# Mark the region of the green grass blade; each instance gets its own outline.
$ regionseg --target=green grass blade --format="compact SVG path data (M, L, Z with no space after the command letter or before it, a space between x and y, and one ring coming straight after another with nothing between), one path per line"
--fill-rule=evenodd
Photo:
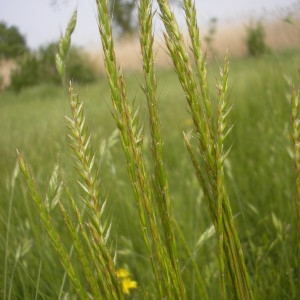
M99 283L104 292L105 297L108 298L112 297L114 299L123 299L123 294L116 279L116 272L114 264L111 255L105 254L109 261L105 261L99 253L98 249L102 239L99 239L99 244L95 245L95 240L90 238L84 225L84 221L82 220L83 214L79 211L78 207L69 190L67 190L68 196L71 203L77 219L78 223L78 227L76 230L77 232L80 228L80 233L84 239L85 243L88 248L91 259L96 272ZM104 248L103 244L101 247Z
M90 266L88 259L85 252L84 247L79 237L79 235L74 225L70 219L70 217L68 213L60 201L59 204L62 214L63 214L65 223L69 231L71 239L78 256L78 259L82 267L86 280L88 283L91 290L91 293L94 298L99 299L103 299L100 292L97 282L93 274L93 270Z
M19 152L17 151L18 162L21 170L24 176L29 190L32 198L35 205L40 218L51 240L52 244L54 248L58 254L62 264L68 275L73 284L77 294L83 299L88 299L86 292L82 285L69 257L66 249L61 240L60 236L58 232L54 227L49 213L43 201L40 196L28 167L25 163L23 158Z
M20 168L19 167L18 162L16 162L12 177L10 183L10 188L11 190L9 202L9 206L6 226L7 226L6 232L5 247L4 269L4 279L3 294L3 298L6 299L7 282L8 270L8 266L9 246L9 239L11 220L11 216L13 200L14 196L15 184Z
M292 91L291 97L292 119L292 130L294 157L294 162L296 173L296 200L297 222L297 232L298 240L297 244L298 250L298 270L300 270L300 146L299 148L300 142L300 107L299 94L299 90L296 90L293 86Z

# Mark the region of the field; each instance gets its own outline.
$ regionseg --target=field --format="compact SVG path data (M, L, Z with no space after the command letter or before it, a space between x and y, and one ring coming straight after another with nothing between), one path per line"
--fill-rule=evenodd
M300 293L299 272L297 265L296 205L295 200L296 191L294 166L291 154L292 145L291 132L290 83L300 83L298 72L300 64L300 51L286 50L279 53L271 53L258 58L230 58L230 102L234 105L228 122L235 125L227 140L227 147L232 147L225 164L226 184L238 232L243 248L255 299L298 299ZM15 177L13 172L16 164L16 148L20 151L29 164L39 189L44 197L55 165L59 164L59 173L64 182L70 186L73 194L79 193L69 145L68 132L64 115L70 114L67 92L62 87L43 85L23 90L19 95L8 91L0 93L0 199L1 203L0 218L0 256L8 259L2 260L0 297L5 293L16 299L57 299L63 278L63 270L46 234L42 227L20 171ZM78 84L76 88L84 101L88 127L93 139L93 149L101 158L100 171L102 179L102 192L108 199L107 215L112 215L112 246L117 250L118 266L127 268L138 285L131 295L134 299L142 299L145 292L152 298L156 298L150 264L141 235L136 204L127 174L124 155L121 149L121 144L115 132L116 126L112 116L108 83L104 75L93 85ZM217 241L213 233L200 244L199 240L212 225L206 205L182 137L182 130L189 132L193 125L182 90L174 72L170 70L160 70L158 74L159 105L167 173L170 187L170 196L176 220L200 269L210 299L220 299L221 294L218 259ZM145 126L145 148L150 152L146 101L140 87L142 76L137 72L126 74L129 96L141 110L141 121ZM195 280L185 248L178 236L179 255L183 279L186 285L188 299L198 299L195 287ZM208 65L209 80L212 88L218 75L218 64L223 62L210 61ZM52 218L63 234L67 231L58 209L54 209ZM73 296L74 291L67 280L63 290ZM211 89L212 98L216 97L215 91ZM66 233L66 244L70 242Z

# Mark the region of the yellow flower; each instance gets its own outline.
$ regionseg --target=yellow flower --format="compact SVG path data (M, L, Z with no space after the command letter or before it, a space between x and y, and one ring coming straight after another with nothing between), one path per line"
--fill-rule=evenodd
M118 269L116 273L118 279L119 278L123 278L130 277L129 273L126 269L122 268Z
M137 288L137 282L132 280L131 280L129 272L126 269L122 268L118 270L117 269L116 276L117 274L117 278L121 279L122 287L123 292L126 294L130 294L130 289L134 289Z
M130 294L130 289L135 289L137 287L137 283L136 281L132 281L128 276L127 278L123 278L122 281L122 288L124 293L126 294Z

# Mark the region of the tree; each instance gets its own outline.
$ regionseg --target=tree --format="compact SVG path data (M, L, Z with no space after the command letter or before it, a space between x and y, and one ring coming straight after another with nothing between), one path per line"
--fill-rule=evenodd
M117 35L121 36L125 34L131 35L137 31L138 27L137 9L138 1L134 0L108 0L108 5L114 28L116 29ZM50 0L50 5L56 9L62 2L58 0ZM174 4L182 2L182 0L169 0L170 3ZM63 0L63 4L67 4L68 0Z
M55 65L55 54L57 53L58 43L51 43L42 47L41 47L35 52L28 52L17 60L17 68L10 74L10 88L15 91L20 91L23 87L33 86L41 83L54 84L61 84L61 79ZM82 52L80 48L72 47L70 50L68 58L66 62L66 68L68 76L72 81L89 83L93 81L97 78L97 73L93 62L89 60L88 55Z
M4 58L6 59L11 58L15 58L27 52L28 50L24 36L22 36L18 29L14 26L8 27L4 22L0 22L0 59Z
M113 20L113 24L117 30L120 35L125 34L132 34L136 32L138 28L137 7L137 0L109 0L109 9ZM169 2L174 4L182 2L181 0L169 0Z
M267 50L267 46L265 40L265 35L266 37L265 30L263 25L261 21L257 22L256 23L256 24L251 23L250 26L246 27L247 33L247 43L248 53L252 56L259 56L266 52Z
M123 33L129 34L129 35L133 33L137 30L138 22L137 18L133 16L136 11L137 6L135 0L114 0L109 2L109 9L112 15L113 24L120 34L125 34Z

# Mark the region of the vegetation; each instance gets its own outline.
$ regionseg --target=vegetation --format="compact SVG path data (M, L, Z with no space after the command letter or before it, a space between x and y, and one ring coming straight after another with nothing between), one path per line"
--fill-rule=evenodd
M138 19L137 17L138 5L137 1L133 0L116 0L114 1L109 1L109 10L112 17L114 28L118 32L119 36L130 35L135 34L138 30ZM177 0L170 0L170 4L180 2Z
M231 101L234 105L229 122L235 124L227 142L232 147L225 165L227 186L238 231L243 247L254 291L254 298L296 299L299 292L296 252L295 178L292 159L289 154L292 148L289 105L285 95L290 88L284 80L283 74L288 74L295 83L298 79L295 66L300 64L300 53L288 51L280 54L267 56L262 60L231 58L230 77ZM1 159L1 237L5 238L10 199L12 194L12 207L9 237L7 283L9 288L17 248L28 241L32 241L30 251L19 258L13 280L12 295L18 294L30 299L35 296L40 259L43 256L38 292L41 298L57 298L60 289L63 273L55 254L41 230L40 223L25 186L22 176L13 174L16 148L26 156L42 196L46 193L54 166L59 163L58 175L71 189L73 194L79 193L77 187L73 184L76 174L73 170L63 117L68 111L68 104L64 101L65 95L60 87L46 84L25 89L17 95L8 91L2 93L0 102L2 114ZM216 240L210 228L211 223L186 151L182 142L182 128L189 131L192 125L183 96L173 71L158 71L157 76L160 114L162 122L162 134L164 138L164 154L174 215L181 229L196 262L201 268L209 299L220 299ZM132 296L143 297L143 288L156 298L151 292L153 279L138 225L136 208L124 166L124 156L114 130L115 126L110 112L112 107L109 103L109 90L106 83L94 83L87 86L78 86L80 98L85 100L86 121L93 138L94 150L98 156L101 152L102 184L103 194L108 197L106 212L113 214L111 236L117 248L118 266L130 270L131 278L138 283L137 290L131 290ZM189 299L197 294L193 281L193 273L190 268L192 262L185 254L184 244L180 242L178 251L183 267L183 276ZM136 98L136 105L141 107L141 122L146 118L143 95L137 88L142 78L135 74L127 74L127 87L130 99ZM57 206L52 213L53 219L62 232L64 241L67 236ZM209 83L214 84L217 65L208 63ZM67 282L63 293L73 294L73 290ZM1 243L1 256L5 257L5 244ZM145 133L145 146L149 136Z
M61 83L61 79L55 65L55 56L58 49L58 43L51 43L45 46L41 47L36 51L30 51L27 47L25 37L20 34L18 29L15 26L7 27L5 23L0 23L0 60L13 59L16 64L16 66L11 73L8 88L19 92L22 88L36 85L47 82L57 84ZM66 62L66 68L68 72L69 78L77 82L88 83L96 80L97 76L96 69L89 57L80 48L72 47L68 58ZM0 86L2 86L3 78L0 78Z
M262 22L256 22L254 25L253 23L245 29L247 29L247 43L248 53L253 56L259 56L263 54L267 51L267 48L265 40L265 30L263 25Z
M56 65L68 92L70 102L62 101L66 96L63 90L49 84L26 89L17 95L7 91L3 93L0 102L3 117L1 121L3 151L0 162L1 179L1 254L4 259L2 276L4 299L19 298L34 299L71 298L76 294L81 298L112 299L134 298L203 299L297 299L299 295L299 265L294 253L299 246L297 242L296 177L298 170L298 91L292 92L292 109L287 104L286 93L290 88L284 79L284 74L296 82L300 54L292 51L274 55L269 54L262 59L247 58L240 60L225 58L223 69L216 63L206 64L201 48L194 8L191 1L183 1L191 42L192 62L167 1L158 1L166 30L165 38L176 72L155 70L153 51L152 21L153 15L151 1L141 1L139 9L140 39L143 68L143 74L126 76L117 67L106 1L98 0L97 4L108 82L104 84L79 85L72 83L67 87L66 63L76 19L76 12L59 44ZM216 90L208 88L215 85L217 71L219 75ZM19 149L17 166L14 152L15 148ZM23 154L30 163L30 169L25 161Z
M0 23L0 59L6 59L15 58L27 52L28 50L26 43L25 37L23 36L15 26L12 26L8 27L5 23L1 22Z
M52 43L45 47L41 47L37 52L29 52L25 55L18 58L18 66L12 73L9 87L15 91L20 91L23 87L37 85L46 82L56 84L60 84L61 80L60 76L55 66L55 55L58 49L58 43ZM66 66L69 78L77 82L88 83L96 80L97 76L96 69L92 62L89 58L88 55L78 48L72 47L68 58L66 62Z

